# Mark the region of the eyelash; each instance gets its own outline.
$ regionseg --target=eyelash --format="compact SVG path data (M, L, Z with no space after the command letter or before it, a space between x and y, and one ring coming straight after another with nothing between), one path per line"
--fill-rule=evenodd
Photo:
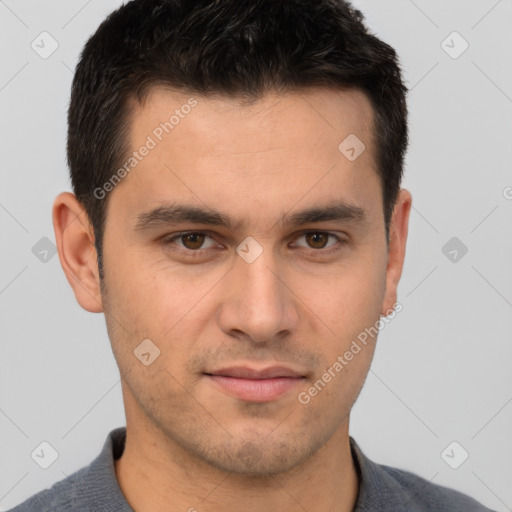
M306 231L301 233L298 237L299 238L303 237L309 234L323 234L336 239L336 243L326 248L314 249L316 248L309 248L308 254L318 254L327 255L340 250L340 246L346 244L347 240L333 233L326 231ZM173 245L175 240L179 240L183 236L193 234L204 235L213 239L214 237L207 232L201 231L184 231L162 239L163 246L168 246ZM187 256L199 257L203 255L203 253L209 250L209 248L205 249L198 249L194 250L181 246L178 250L187 253Z

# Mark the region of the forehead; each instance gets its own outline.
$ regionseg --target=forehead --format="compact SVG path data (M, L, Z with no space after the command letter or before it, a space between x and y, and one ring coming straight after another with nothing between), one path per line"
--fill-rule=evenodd
M133 106L131 118L130 145L133 151L140 153L142 148L149 147L115 189L112 200L118 196L134 210L138 211L180 199L219 211L228 208L234 213L254 219L289 208L300 202L302 207L342 200L352 204L366 202L371 209L380 195L380 184L374 159L373 112L370 101L363 92L353 89L338 91L322 88L315 88L289 93L269 93L250 104L237 97L194 95L159 87L152 88L144 102Z
M367 94L358 89L350 88L335 90L323 87L312 87L295 91L281 92L269 92L256 99L216 94L207 95L189 94L161 86L155 86L150 88L142 103L132 103L132 143L136 141L142 134L153 133L158 138L169 134L161 124L170 123L172 132L181 125L180 131L193 131L196 135L206 139L221 141L223 137L232 138L234 128L252 131L259 138L253 142L260 145L265 142L264 134L280 135L279 141L293 142L295 135L297 140L306 137L313 142L318 138L325 138L328 131L336 140L348 130L356 131L369 145L374 118L373 109ZM238 142L242 144L247 141L241 138ZM280 130L288 124L288 130Z

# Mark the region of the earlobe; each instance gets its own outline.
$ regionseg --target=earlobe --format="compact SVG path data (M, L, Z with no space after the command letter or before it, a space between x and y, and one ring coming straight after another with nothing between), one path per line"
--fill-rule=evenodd
M390 224L390 236L388 252L388 261L386 271L386 288L385 295L382 307L381 315L386 316L391 313L397 301L397 288L402 272L405 256L408 231L409 216L412 203L412 197L409 191L405 189L401 189L396 202Z
M93 230L85 210L74 194L67 192L63 192L55 199L53 207L53 222L60 262L67 279L73 290L76 298L81 307L90 312L102 312L103 308L100 290L100 284Z

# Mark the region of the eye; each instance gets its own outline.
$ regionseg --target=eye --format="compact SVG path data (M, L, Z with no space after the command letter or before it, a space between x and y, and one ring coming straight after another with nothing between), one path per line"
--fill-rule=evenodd
M297 246L301 247L305 247L313 249L318 250L329 248L333 246L337 243L344 243L344 240L338 236L328 232L317 231L315 232L311 232L303 233L299 238L304 238L307 245L295 244ZM329 238L335 239L332 243L329 243Z
M173 234L163 238L162 242L165 247L190 254L198 253L198 255L205 251L216 247L216 242L211 236L204 232L194 231ZM328 253L336 249L336 245L343 245L346 241L339 236L332 233L320 231L313 231L301 234L297 240L304 239L305 243L298 243L297 241L292 244L295 247L301 247L312 250L311 252Z
M214 247L215 243L211 237L205 233L201 232L183 232L164 239L163 241L166 246L174 244L187 250L192 251L196 251L208 249ZM204 246L205 240L209 239L213 242L208 246ZM176 243L177 240L180 243Z

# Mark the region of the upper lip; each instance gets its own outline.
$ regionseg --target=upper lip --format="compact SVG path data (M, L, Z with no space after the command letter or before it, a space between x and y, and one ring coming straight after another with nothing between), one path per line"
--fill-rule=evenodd
M248 366L232 366L209 372L204 372L208 375L223 376L229 377L250 379L259 380L281 377L301 378L305 375L289 367L274 365L259 369L252 368Z

